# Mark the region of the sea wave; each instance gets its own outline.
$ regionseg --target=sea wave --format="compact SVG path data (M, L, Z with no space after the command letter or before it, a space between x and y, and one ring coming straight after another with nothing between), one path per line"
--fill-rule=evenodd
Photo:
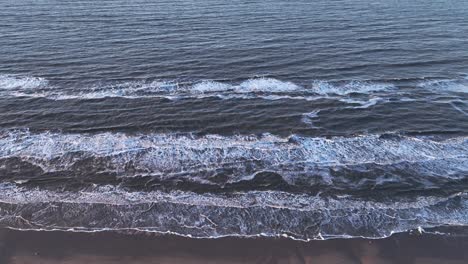
M27 90L34 89L42 87L46 87L49 81L45 79L40 77L25 76L13 75L10 74L6 75L1 75L0 73L0 90L26 89Z
M336 98L353 94L369 94L396 89L394 84L351 81L342 83L332 83L324 81L314 81L311 86L301 86L288 81L283 81L272 78L259 78L249 79L239 83L220 82L207 80L196 82L186 82L150 80L123 82L100 84L84 87L66 88L49 85L47 79L32 77L24 77L5 75L0 75L0 90L2 96L27 97L42 97L56 100L77 99L97 99L110 97L141 98L161 97L171 99L216 97L226 99L242 99L261 98L273 100L284 99L316 100L323 98Z
M265 177L274 181L280 177L285 184L307 189L313 186L326 186L333 189L347 189L352 191L391 186L399 188L433 188L447 184L455 184L466 177L468 170L468 137L453 138L440 141L423 138L392 135L367 135L352 137L314 138L294 135L284 138L268 134L260 136L230 136L208 135L203 136L172 134L126 134L122 133L68 134L51 132L33 133L26 131L8 131L0 135L0 179L22 179L35 178L52 173L56 177L92 177L99 182L101 173L111 173L119 178L150 177L160 181L191 182L221 186L246 181L257 181Z
M316 120L319 116L320 110L316 110L311 112L302 114L301 122L302 122L308 125L313 128L319 128L314 124L315 118Z
M424 81L419 83L419 87L435 92L452 93L450 92L461 93L468 93L468 78L463 78L465 79L441 79Z
M391 91L396 89L396 86L394 84L386 83L371 82L359 81L354 81L346 82L339 84L333 84L329 82L325 81L315 81L312 86L312 90L318 94L327 95L346 95L354 93L359 93L366 94L375 92L386 91Z
M432 228L440 226L466 226L468 222L468 201L466 193L458 193L446 197L430 196L419 196L411 198L397 197L383 201L374 201L346 196L340 197L329 197L300 195L282 192L258 191L225 195L217 194L201 194L177 191L167 192L156 191L150 192L128 192L115 187L103 186L78 192L54 191L21 188L8 184L1 184L0 189L0 226L25 230L103 231L108 230L139 230L149 232L168 233L197 238L213 238L231 236L249 237L256 236L275 237L284 236L305 241L317 239L362 237L371 238L383 238L395 233L416 229Z
M344 107L352 109L365 109L389 103L402 102L408 104L419 101L425 102L448 103L457 111L465 115L467 111L464 106L454 102L458 100L466 101L464 95L468 90L468 83L466 79L439 79L425 80L413 83L410 88L385 81L323 81L317 80L305 85L301 85L272 78L263 77L248 79L241 82L204 80L192 82L187 82L156 80L146 80L115 82L99 82L95 84L81 86L77 84L65 87L43 78L37 77L0 74L0 98L45 98L51 100L92 100L110 98L138 99L145 98L161 98L171 100L186 100L215 98L225 100L250 100L254 99L275 100L332 101L345 105ZM447 96L453 99L447 101ZM303 121L308 122L306 117Z

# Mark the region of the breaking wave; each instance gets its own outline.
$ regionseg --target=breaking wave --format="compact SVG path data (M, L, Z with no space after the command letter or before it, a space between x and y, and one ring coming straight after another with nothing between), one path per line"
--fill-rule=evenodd
M468 82L466 78L458 79L442 79L421 81L410 89L397 86L393 83L374 81L313 81L307 85L300 85L287 81L282 81L277 79L262 77L250 79L238 83L232 82L223 82L207 80L195 82L186 82L151 80L129 81L124 82L102 83L88 86L62 87L43 78L27 76L11 75L0 75L0 97L31 97L45 98L53 100L87 100L109 98L126 98L130 99L147 98L163 98L171 100L212 98L229 99L303 100L307 101L326 100L338 101L350 106L346 108L363 109L391 102L413 102L418 100L445 103L453 103L444 97L448 95L457 99L465 100L460 94L468 93ZM459 112L466 115L467 110L462 107L452 104L453 108ZM422 97L418 94L431 93Z
M37 134L24 131L9 131L0 135L0 180L36 179L42 175L47 178L53 177L60 178L81 177L92 178L99 182L101 173L111 173L119 178L149 177L154 180L166 182L188 182L220 186L249 181L253 183L260 181L266 184L280 180L285 185L304 190L320 186L326 189L355 191L392 186L398 187L392 190L412 189L431 189L445 184L454 185L456 190L458 182L465 180L468 172L468 138L461 137L437 141L431 139L393 135L371 135L352 137L314 138L295 136L283 138L267 134L260 136L229 136L207 135L203 136L168 134L146 134L130 135L122 133L70 134L47 132Z
M459 93L468 93L468 78L463 78L465 79L458 79L454 80L448 79L433 80L421 82L419 85L419 87L435 92L441 92L448 93L452 92Z
M0 224L6 227L25 230L101 231L108 230L139 230L149 232L168 233L197 238L214 238L230 236L250 237L255 236L275 237L284 236L304 241L318 239L362 237L371 238L384 238L392 234L413 229L433 228L441 226L466 226L468 222L468 201L466 193L457 193L447 197L427 196L420 196L409 198L394 198L382 201L372 201L347 196L339 197L330 197L299 195L282 192L258 191L225 195L215 194L198 194L191 192L174 191L170 192L127 192L117 188L105 186L79 192L53 191L21 188L3 183L0 187Z
M362 93L364 94L376 92L389 91L396 89L397 88L393 84L383 83L372 83L368 82L356 81L346 82L339 85L324 81L315 81L312 86L312 90L318 94L327 95L346 95L354 93Z
M48 82L46 79L38 77L25 76L11 75L0 75L0 90L14 90L12 89L28 90L35 89L47 86Z
M309 87L303 87L287 81L282 81L271 78L261 78L249 79L238 84L212 81L204 81L191 83L159 81L138 81L103 84L87 87L66 88L49 85L46 79L31 77L13 77L9 75L0 75L0 96L29 97L42 97L56 100L77 99L95 99L111 97L140 98L160 97L170 99L195 98L216 97L226 99L241 99L262 98L272 100L284 99L313 100L324 98L336 99L353 94L371 94L396 89L393 84L352 81L343 83L333 83L322 81L316 81Z

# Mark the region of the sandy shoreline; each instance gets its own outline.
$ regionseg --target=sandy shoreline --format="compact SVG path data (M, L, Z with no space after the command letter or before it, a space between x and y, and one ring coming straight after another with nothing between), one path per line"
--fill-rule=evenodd
M252 239L227 238L217 239L195 239L149 234L124 234L107 232L89 233L45 232L1 230L0 239L1 263L68 263L72 264L85 263L240 263L465 263L468 259L468 240L464 238L449 238L440 236L412 234L398 234L386 239L376 240L356 239L301 242L288 239L266 239L262 238Z

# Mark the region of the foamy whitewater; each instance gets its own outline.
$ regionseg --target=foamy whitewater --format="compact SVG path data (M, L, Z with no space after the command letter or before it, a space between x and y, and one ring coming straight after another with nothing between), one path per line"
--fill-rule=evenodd
M163 233L167 233L200 238L213 238L229 236L250 237L254 236L275 237L285 236L300 240L361 237L374 238L387 237L394 233L420 228L434 228L447 225L464 226L468 224L467 213L468 206L466 193L459 193L443 198L430 196L426 197L395 199L391 201L379 202L368 201L364 199L297 195L281 192L262 192L232 193L227 196L211 194L199 194L188 192L172 192L168 193L154 192L141 193L127 192L111 187L102 187L95 190L76 193L27 190L8 185L2 185L0 195L1 223L16 229L80 231L136 230Z
M26 131L7 131L0 137L0 176L11 183L2 185L1 201L2 223L18 229L49 229L87 231L133 229L200 237L241 236L279 236L286 235L303 240L337 237L386 237L393 233L421 227L435 227L447 225L466 225L466 195L463 187L453 186L455 193L447 197L440 197L435 186L452 186L465 179L468 172L468 138L464 137L439 140L391 135L372 135L352 137L312 138L293 136L282 138L273 135L228 137L216 135L203 136L166 134L128 135L122 133L68 134L47 132L37 134ZM185 189L169 191L136 191L151 186L173 186L184 182ZM40 177L60 183L62 191L51 191L39 181ZM420 189L423 196L405 195L395 196L390 187L400 190ZM216 186L217 194L198 194L191 191ZM251 190L257 184L263 184L262 191ZM374 197L371 202L364 195ZM58 215L65 210L66 216Z
M42 78L28 76L0 75L0 88L4 96L25 97L43 97L56 100L77 99L96 99L110 97L141 98L150 97L160 97L170 99L216 97L228 99L261 97L267 99L279 99L286 98L308 100L312 100L326 96L342 96L354 93L361 94L392 90L395 88L393 84L377 83L354 81L337 84L321 81L313 81L309 87L302 87L290 82L269 78L261 78L249 79L237 84L209 81L190 82L164 81L147 81L121 82L104 85L100 84L87 87L78 87L72 90L51 85L47 87L48 81Z
M72 99L92 99L110 97L126 97L130 98L149 97L165 97L169 98L182 97L191 97L226 96L226 98L237 98L236 93L240 99L242 94L262 95L275 94L295 94L331 96L342 96L352 94L368 94L382 92L395 92L398 88L396 84L386 82L364 81L341 81L331 82L319 80L313 80L308 84L302 86L289 82L267 77L258 77L237 83L206 80L190 82L155 80L147 80L106 83L99 82L99 84L87 86L78 86L72 89L51 84L46 78L13 74L0 74L0 89L5 96L44 97L57 100ZM421 81L417 84L418 88L441 93L468 93L468 81L465 77L459 79L437 79L425 81Z
M171 100L217 98L228 100L239 99L296 100L314 101L321 100L333 100L348 104L350 108L363 109L392 101L411 102L422 99L415 94L414 88L399 87L395 84L382 82L358 81L333 82L321 81L313 81L308 85L300 86L288 81L281 81L277 79L260 77L236 83L209 81L187 82L148 80L128 82L119 82L108 84L99 84L88 86L78 86L72 89L51 84L48 80L40 77L13 75L0 75L0 95L4 97L16 97L45 98L53 100L74 100L116 98L136 99L141 98L163 98ZM432 92L422 100L439 101L441 96L451 96L451 100L443 99L443 103L448 103L456 110L467 116L467 112L452 102L460 98L457 94L468 92L468 82L465 78L455 80L441 80L423 81L416 86L420 93ZM463 100L464 108L468 107ZM303 122L308 123L306 117ZM396 99L395 95L400 95Z

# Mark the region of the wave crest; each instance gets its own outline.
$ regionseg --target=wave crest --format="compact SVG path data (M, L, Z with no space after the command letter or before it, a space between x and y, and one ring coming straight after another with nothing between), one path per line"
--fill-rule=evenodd
M9 75L0 75L0 90L3 89L7 90L18 89L34 89L47 86L48 82L46 79L38 77L27 76Z
M368 94L369 93L385 91L390 91L396 89L396 85L385 83L374 83L358 81L352 81L340 84L333 84L329 82L323 81L315 81L312 86L312 90L318 94L327 95L348 95L354 93Z
M322 81L314 82L311 87L301 86L288 81L283 81L272 78L259 78L249 79L237 84L224 82L211 81L207 80L193 83L181 83L173 81L145 80L93 85L86 87L62 88L49 85L47 80L43 78L0 75L0 90L3 96L26 97L41 97L58 100L75 99L96 99L110 97L139 98L161 97L170 99L216 97L227 99L242 99L259 98L275 100L282 99L316 100L324 97L331 98L338 96L347 96L351 94L367 94L389 90L396 88L391 84L362 82L354 81L338 84Z
M468 79L464 78L466 79L461 79L457 80L449 79L434 80L426 81L419 83L419 87L435 92L441 92L448 93L446 92L464 93L468 93Z

